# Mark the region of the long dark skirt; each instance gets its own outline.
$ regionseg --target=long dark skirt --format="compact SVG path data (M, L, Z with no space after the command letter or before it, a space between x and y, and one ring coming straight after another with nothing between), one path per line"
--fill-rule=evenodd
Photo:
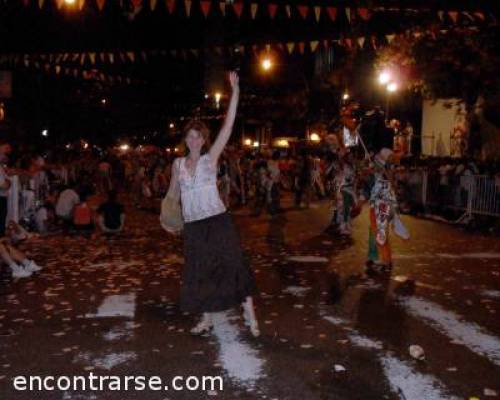
M181 294L181 310L191 312L215 312L227 310L239 304L255 292L256 288L254 275L242 251L238 234L228 212L197 221L184 224L184 246L185 264Z

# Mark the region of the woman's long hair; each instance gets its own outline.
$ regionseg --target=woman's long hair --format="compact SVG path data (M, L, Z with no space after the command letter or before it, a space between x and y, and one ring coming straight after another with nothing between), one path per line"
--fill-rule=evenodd
M189 154L189 149L185 141L186 137L190 130L193 130L198 132L204 140L204 144L203 145L200 153L201 155L205 154L209 151L211 143L210 142L210 131L207 125L203 122L199 120L190 120L184 127L183 131L184 135L184 140L183 145L186 147L184 152L186 156Z

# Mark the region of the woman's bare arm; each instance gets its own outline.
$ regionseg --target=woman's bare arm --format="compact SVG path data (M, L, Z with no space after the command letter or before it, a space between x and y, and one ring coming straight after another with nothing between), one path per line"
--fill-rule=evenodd
M232 90L231 98L225 119L220 131L216 139L209 152L210 159L216 164L231 135L237 113L237 109L239 98L239 78L237 72L231 72L229 77Z

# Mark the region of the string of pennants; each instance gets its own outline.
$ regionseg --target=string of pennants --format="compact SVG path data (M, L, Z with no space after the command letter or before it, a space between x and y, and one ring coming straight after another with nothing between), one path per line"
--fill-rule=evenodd
M235 52L257 56L263 52L275 51L289 55L298 54L303 55L307 53L313 54L321 49L327 49L335 46L339 46L351 51L371 48L376 50L383 45L397 43L398 39L405 37L420 38L425 33L435 40L438 35L446 35L450 30L445 28L437 31L433 30L422 31L418 30L409 30L400 34L387 34L384 38L373 36L352 38L330 39L284 43L241 45L234 47L211 47L200 49L183 49L132 51L102 52L55 53L45 54L8 54L0 55L0 67L15 68L33 68L48 73L113 83L137 83L141 81L122 74L111 74L98 69L107 65L132 65L138 63L146 63L158 57L169 57L176 60L188 61L193 58L197 58L211 52L221 56ZM472 27L463 28L471 33L478 32L480 28Z
M294 12L305 20L313 16L318 23L324 13L332 21L336 20L339 14L339 8L332 6L306 5L296 5L272 3L267 4L238 2L218 2L210 0L199 0L199 12L207 19L218 8L221 15L225 17L231 12L239 19L244 15L245 5L249 5L249 12L251 19L256 19L260 8L264 8L269 18L273 20L278 13L279 7L283 7L287 17L291 19ZM350 24L353 20L369 21L375 12L382 11L406 11L416 13L433 11L428 8L421 8L417 9L392 7L377 7L373 8L363 7L343 7L342 10ZM436 12L442 22L446 14L456 24L460 16L472 21L486 21L487 17L486 13L480 10L474 11L442 10ZM179 7L177 2L183 1L185 16L189 19L193 13L193 0L164 0L166 9L169 14L174 14ZM53 0L58 10L78 8L80 11L84 8L86 0ZM148 2L150 10L156 10L158 6L158 0L130 0L130 7L138 13ZM22 0L23 6L28 7L34 2L40 10L51 0ZM107 0L94 0L98 10L103 11ZM124 0L120 0L121 8L125 6ZM495 21L495 16L491 16Z

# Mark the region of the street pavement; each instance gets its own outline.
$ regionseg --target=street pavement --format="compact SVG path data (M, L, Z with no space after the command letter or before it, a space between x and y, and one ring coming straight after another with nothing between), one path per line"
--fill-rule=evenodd
M128 208L127 225L122 237L111 239L58 234L24 243L21 247L45 269L27 279L12 280L5 267L0 278L0 400L35 399L98 400L254 399L304 400L313 399L390 399L419 400L497 398L500 391L500 239L439 222L402 217L412 236L409 242L393 237L394 267L391 274L369 277L364 272L368 225L366 209L355 221L352 239L343 238L328 230L329 202L314 202L308 210L295 210L285 201L285 212L277 216L252 216L247 208L232 212L258 281L258 293L255 300L262 334L253 339L240 318L240 310L218 314L214 332L204 337L193 337L188 333L198 317L182 313L177 306L183 266L182 239L169 236L160 228L157 213ZM160 376L166 383L176 376L222 376L224 384L223 390L193 391L53 391L33 392L13 390L14 376L84 376L92 373L102 376ZM410 345L423 352L420 360L410 354Z

